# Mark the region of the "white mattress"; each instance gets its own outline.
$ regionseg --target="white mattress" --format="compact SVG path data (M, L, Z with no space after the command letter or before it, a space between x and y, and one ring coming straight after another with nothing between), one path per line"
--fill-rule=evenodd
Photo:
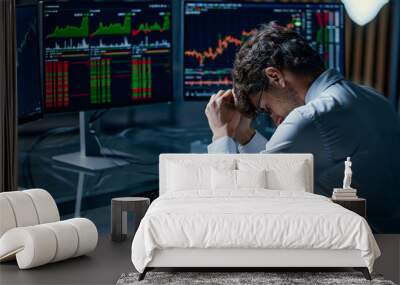
M367 222L362 217L331 202L328 198L311 193L303 192L249 189L248 191L237 191L220 197L210 196L199 196L196 192L186 191L177 194L173 192L164 194L154 201L141 222L132 244L132 261L137 271L142 272L152 259L156 249L180 248L215 248L280 249L310 249L359 250L367 267L372 271L374 260L381 254Z

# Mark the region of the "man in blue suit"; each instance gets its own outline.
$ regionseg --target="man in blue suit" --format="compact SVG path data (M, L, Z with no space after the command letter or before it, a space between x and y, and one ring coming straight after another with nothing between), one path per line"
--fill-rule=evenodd
M211 97L205 111L213 134L213 141L208 147L209 153L310 153L314 154L315 174L315 193L330 196L334 187L341 187L346 157L351 157L353 164L353 174L352 187L358 189L358 195L368 200L368 221L375 232L400 233L400 120L393 107L383 96L373 89L355 84L344 79L340 73L332 69L326 70L320 56L307 44L306 40L292 30L271 23L261 27L254 36L245 42L236 56L232 73L233 81L233 90L220 91ZM268 113L278 128L269 141L251 127L253 117L262 112Z

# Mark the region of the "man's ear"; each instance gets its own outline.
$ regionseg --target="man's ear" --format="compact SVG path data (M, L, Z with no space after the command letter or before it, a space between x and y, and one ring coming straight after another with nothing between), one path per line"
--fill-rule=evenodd
M286 86L286 84L283 73L278 69L274 67L268 67L264 69L264 72L267 77L269 81L269 84L276 88L285 88Z

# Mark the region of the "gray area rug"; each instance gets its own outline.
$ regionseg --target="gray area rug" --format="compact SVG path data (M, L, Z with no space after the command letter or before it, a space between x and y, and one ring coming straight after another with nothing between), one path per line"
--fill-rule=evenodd
M372 275L373 281L366 280L361 273L357 272L148 272L144 280L138 281L139 273L132 273L122 274L116 285L139 285L154 284L161 285L166 284L177 285L196 284L231 285L262 284L273 285L312 284L343 285L352 284L396 285L392 281L384 280L382 276L378 275Z

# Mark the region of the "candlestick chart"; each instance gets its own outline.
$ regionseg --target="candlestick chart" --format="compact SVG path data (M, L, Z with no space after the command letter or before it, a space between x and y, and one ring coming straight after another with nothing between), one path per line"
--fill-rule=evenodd
M172 45L171 16L171 7L168 2L149 1L145 2L122 2L117 5L110 3L93 3L83 2L79 4L45 2L43 28L45 64L44 72L45 76L45 107L48 112L71 111L132 105L150 102L162 102L172 100L172 82L171 51Z
M197 100L208 99L210 95L221 89L227 89L232 87L231 70L236 53L244 42L255 33L260 24L274 21L296 31L306 38L311 46L320 53L327 67L337 69L343 73L343 55L344 51L343 38L343 9L341 5L332 4L328 5L322 4L274 4L268 3L226 2L187 1L184 8L184 20L185 24L184 35L184 96L186 100Z

